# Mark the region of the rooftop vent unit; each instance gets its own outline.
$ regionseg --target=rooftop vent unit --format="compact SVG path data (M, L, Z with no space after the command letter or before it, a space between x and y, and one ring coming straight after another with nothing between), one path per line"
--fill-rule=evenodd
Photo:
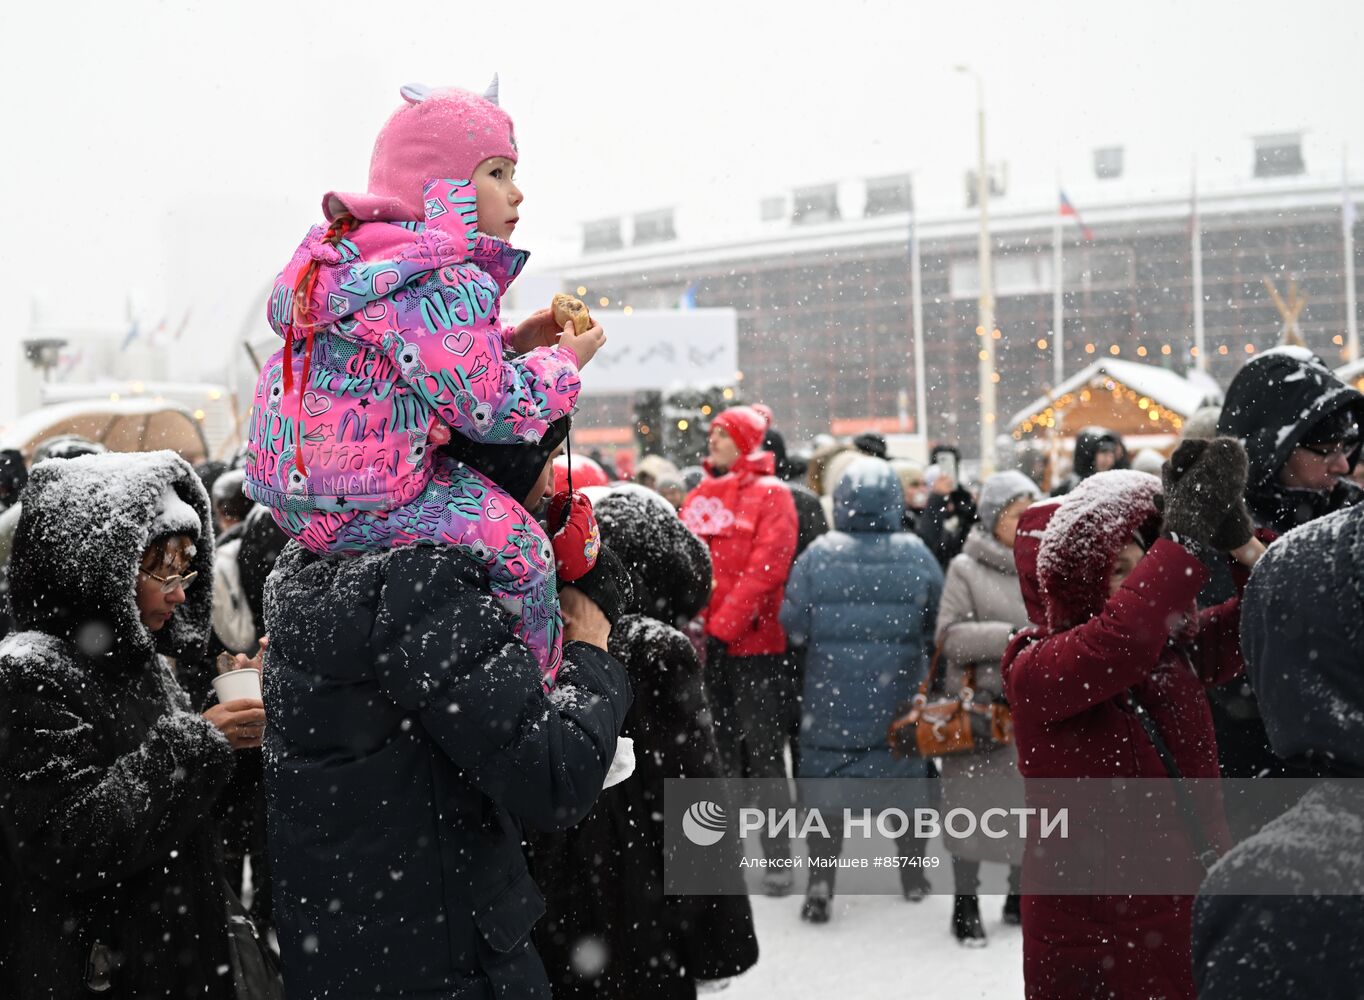
M583 243L582 248L584 254L605 252L621 249L623 245L620 218L612 218L584 223L583 228Z
M912 178L908 175L898 175L867 180L867 194L864 212L865 217L912 211L913 202L912 193Z
M1301 133L1283 133L1254 137L1255 156L1254 177L1273 177L1299 175L1306 172L1301 147Z
M634 218L633 244L637 246L647 244L671 241L676 239L673 209L665 209L638 214Z
M1094 174L1097 179L1116 179L1122 177L1124 169L1124 148L1120 146L1098 148L1094 152Z
M841 219L841 214L839 209L836 183L797 190L794 195L792 210L792 222L796 224L809 225L837 221Z

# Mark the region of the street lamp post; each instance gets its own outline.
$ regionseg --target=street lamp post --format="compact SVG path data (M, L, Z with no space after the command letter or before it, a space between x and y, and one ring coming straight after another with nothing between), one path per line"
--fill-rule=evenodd
M983 79L979 73L965 65L958 65L955 71L969 75L975 80L977 92L977 140L978 144L977 199L979 212L978 257L979 292L977 334L980 341L979 356L979 390L981 467L980 476L982 480L994 470L994 440L996 431L995 354L994 332L995 320L988 213L989 185L986 151L985 109Z

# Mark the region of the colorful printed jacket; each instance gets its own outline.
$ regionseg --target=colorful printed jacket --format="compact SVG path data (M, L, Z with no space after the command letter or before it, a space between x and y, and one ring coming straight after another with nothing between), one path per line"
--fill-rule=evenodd
M391 510L415 499L431 477L430 441L455 432L485 443L538 442L549 423L573 411L580 386L575 355L568 347L538 348L520 357L503 359L513 331L499 323L500 296L524 267L528 254L477 231L475 188L468 180L439 180L426 186L426 223L367 222L334 246L327 244L322 227L314 227L275 282L268 309L269 322L287 345L268 360L258 380L250 422L245 493L255 501L293 515L316 511ZM304 364L306 328L294 325L294 287L312 259L321 263L311 303L315 337L310 364ZM285 397L284 363L290 363L293 388Z

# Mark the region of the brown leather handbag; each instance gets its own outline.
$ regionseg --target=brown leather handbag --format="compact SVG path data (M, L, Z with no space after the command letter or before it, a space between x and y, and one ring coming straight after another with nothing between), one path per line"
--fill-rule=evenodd
M964 684L956 696L929 702L929 695L938 679L943 647L939 644L934 653L928 673L913 699L898 710L888 729L887 738L893 757L899 759L915 754L925 757L986 753L1013 741L1013 729L1010 708L1003 700L977 701L975 697L975 665L966 667Z

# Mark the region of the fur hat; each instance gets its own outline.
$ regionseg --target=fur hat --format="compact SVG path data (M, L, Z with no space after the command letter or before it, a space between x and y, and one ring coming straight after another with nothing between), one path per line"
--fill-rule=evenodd
M330 222L345 210L361 221L420 221L426 217L422 193L427 181L440 178L471 179L477 165L488 159L500 156L516 163L517 149L512 120L498 105L498 82L496 76L483 96L457 88L432 89L415 83L400 88L405 104L392 114L375 139L369 173L367 193L328 192L323 199L323 211Z

